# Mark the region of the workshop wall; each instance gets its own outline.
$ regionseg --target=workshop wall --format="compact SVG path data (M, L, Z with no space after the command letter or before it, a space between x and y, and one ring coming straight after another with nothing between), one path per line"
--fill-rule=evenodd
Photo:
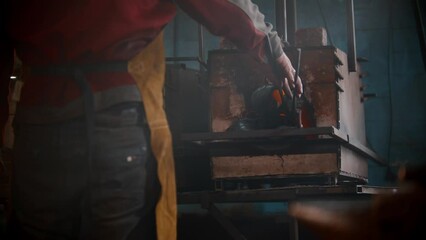
M372 93L377 95L365 101L366 131L369 147L392 165L390 169L379 166L373 162L369 163L369 185L385 185L393 183L390 173L394 173L400 165L409 164L426 164L426 103L426 74L422 58L414 15L411 1L401 0L354 0L357 56L369 60L361 63L361 68L365 75L363 79L365 86L365 93ZM346 52L347 48L346 21L346 0L297 0L297 28L320 27L325 27L328 31L329 44L337 47ZM165 40L167 57L178 57L199 56L198 39L198 25L183 12L179 12L174 21L168 25L165 31ZM267 21L275 24L274 0L265 1L254 0L265 15ZM208 50L219 48L219 38L212 35L204 29L204 50L201 55L206 61ZM196 62L185 62L187 67L198 69L200 65Z
M373 163L369 163L369 184L376 185L381 185L389 183L389 172L395 172L400 165L409 164L424 164L426 160L426 96L423 92L426 88L426 75L421 53L418 34L411 1L399 0L354 0L357 56L365 58L369 61L361 63L361 70L367 75L363 79L365 86L365 93L375 93L376 97L368 99L365 103L366 131L369 147L381 156L391 165L391 169L380 167ZM324 26L328 27L329 41L345 52L347 48L346 27L345 22L346 16L345 7L346 1L340 0L303 0L298 2L298 28Z

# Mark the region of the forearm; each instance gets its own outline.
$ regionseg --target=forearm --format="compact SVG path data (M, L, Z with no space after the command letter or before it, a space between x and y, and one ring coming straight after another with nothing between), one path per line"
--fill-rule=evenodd
M303 93L303 87L300 79L295 79L294 74L295 70L291 62L283 51L281 40L270 23L266 23L264 15L259 10L257 6L249 0L210 0L206 1L194 0L176 0L175 2L189 15L194 19L206 27L212 34L224 37L230 40L234 45L243 50L247 50L253 56L259 60L270 63L277 66L277 71L275 71L278 76L275 84L279 86L284 85L289 95L291 96L290 88L296 88L298 94Z
M284 53L281 45L281 41L277 34L273 29L271 24L265 22L264 15L259 11L258 7L249 0L211 0L207 1L193 0L178 0L176 1L185 12L208 29L212 34L224 37L228 39L240 49L244 50L248 50L264 61L265 51L270 51L265 48L266 35L268 35L270 40L274 58L278 58Z

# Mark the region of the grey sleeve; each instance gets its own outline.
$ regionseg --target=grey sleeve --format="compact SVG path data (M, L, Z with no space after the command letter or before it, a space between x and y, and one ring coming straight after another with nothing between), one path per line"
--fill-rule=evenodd
M257 5L250 0L227 0L231 3L235 5L245 12L250 19L253 23L256 29L264 33L269 37L272 49L273 55L276 58L280 57L284 53L281 40L277 32L273 30L273 26L270 22L265 22L265 17L260 11Z

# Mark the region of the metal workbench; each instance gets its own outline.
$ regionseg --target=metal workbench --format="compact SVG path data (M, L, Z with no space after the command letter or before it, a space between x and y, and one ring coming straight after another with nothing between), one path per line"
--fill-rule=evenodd
M250 155L267 155L281 153L289 154L310 153L317 153L326 152L332 146L336 144L341 144L369 159L381 165L386 165L384 160L369 148L363 145L343 131L333 126L327 127L301 128L290 127L246 131L226 132L188 133L181 134L180 138L183 145L177 147L177 154L192 155L207 151L212 156L223 156L247 154ZM305 138L313 136L316 138Z
M196 158L200 156L236 156L245 155L258 156L278 154L303 154L310 153L315 154L335 151L336 146L343 146L360 155L381 165L386 163L371 150L350 137L342 130L332 127L298 128L267 129L261 130L230 132L196 133L187 133L180 136L180 145L176 146L175 154L189 158ZM318 184L303 184L303 178L298 178L294 181L286 181L281 185L262 184L253 186L241 184L233 188L224 187L220 184L240 180L243 184L248 178L237 178L233 179L224 179L216 180L220 185L211 190L186 192L178 192L178 204L199 204L210 213L234 239L246 239L228 218L217 208L216 204L223 203L280 202L286 203L309 200L316 201L332 201L349 199L358 200L368 200L376 194L389 193L395 193L398 189L389 187L371 186L364 184L358 184L354 182L334 181ZM291 219L289 223L290 229L290 239L295 240L299 239L297 220ZM273 182L282 176L268 178L261 178L263 183ZM283 180L290 179L294 176L284 176Z
M327 186L313 185L296 186L268 189L253 189L226 191L214 191L184 192L178 193L178 204L200 204L202 208L206 209L230 235L233 239L240 240L245 240L246 238L235 226L230 219L225 216L215 204L222 203L237 203L260 202L286 202L288 203L296 201L322 201L353 200L370 200L373 195L380 194L393 194L397 192L398 188L374 186L362 185L333 185ZM294 240L299 240L299 227L296 219L290 219L289 226L289 239Z

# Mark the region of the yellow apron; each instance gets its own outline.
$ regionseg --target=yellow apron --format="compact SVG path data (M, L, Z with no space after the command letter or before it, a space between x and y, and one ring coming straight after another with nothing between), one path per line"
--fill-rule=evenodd
M158 176L161 186L161 195L156 207L156 214L157 236L157 240L172 240L176 239L177 233L176 229L177 221L177 208L176 197L175 172L172 145L172 137L169 128L164 109L163 98L163 87L165 79L165 61L163 39L163 33L160 33L152 43L134 58L129 61L128 70L135 80L141 93L147 119L151 132L151 146L158 165Z

